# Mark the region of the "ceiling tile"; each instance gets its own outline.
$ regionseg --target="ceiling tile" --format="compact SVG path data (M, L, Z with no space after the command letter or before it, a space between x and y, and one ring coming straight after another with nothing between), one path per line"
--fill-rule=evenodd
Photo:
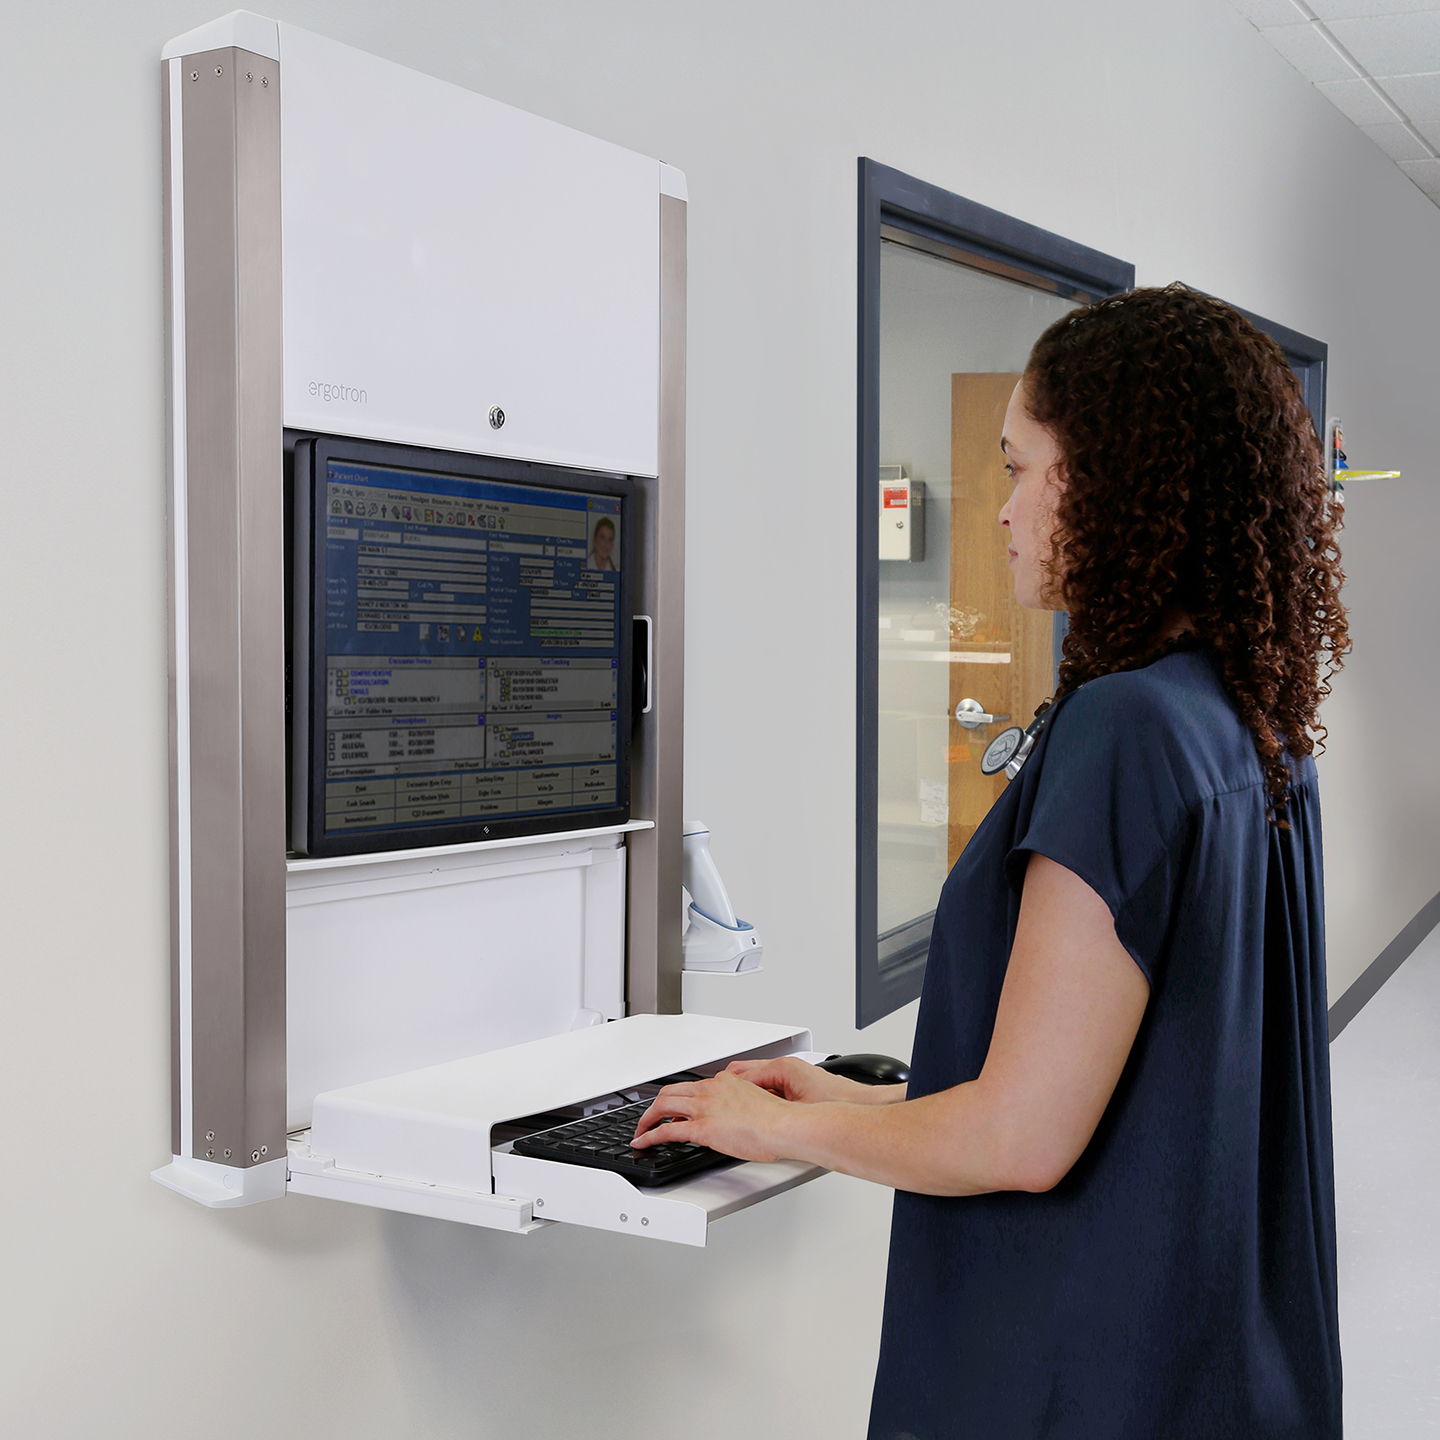
M1393 123L1361 126L1364 133L1374 140L1386 154L1396 161L1419 161L1430 157L1426 146L1419 140L1401 123Z
M1315 82L1339 80L1354 77L1354 72L1325 40L1315 26L1307 24L1263 29L1261 33L1287 60L1307 78Z
M1265 0L1228 0L1300 73L1383 150L1432 201L1440 207L1440 0Z
M1328 29L1369 73L1377 77L1440 70L1440 9L1420 13L1328 22Z
M1309 8L1324 22L1337 20L1423 12L1440 10L1435 0L1308 0Z
M1416 121L1440 119L1440 73L1388 76L1379 83L1384 91L1409 118Z
M1319 83L1317 88L1350 119L1358 125L1392 123L1397 117L1367 81L1356 79Z
M1432 198L1440 198L1440 160L1428 159L1423 161L1413 162L1402 162L1400 168L1423 190Z
M1257 28L1271 26L1306 23L1306 17L1288 0L1231 0L1231 4Z
M1434 149L1440 150L1440 119L1433 118L1422 122L1416 122L1416 128Z

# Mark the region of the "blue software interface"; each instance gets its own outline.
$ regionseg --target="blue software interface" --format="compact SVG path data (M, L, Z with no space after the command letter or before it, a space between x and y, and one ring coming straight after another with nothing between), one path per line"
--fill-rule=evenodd
M603 809L617 804L621 498L329 460L324 481L325 570L324 829L329 836Z

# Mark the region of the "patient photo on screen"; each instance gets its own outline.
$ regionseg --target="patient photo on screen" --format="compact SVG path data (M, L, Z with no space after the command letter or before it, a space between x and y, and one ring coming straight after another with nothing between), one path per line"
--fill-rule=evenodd
M620 568L620 559L615 521L607 515L601 515L593 522L586 565L587 569L618 572Z

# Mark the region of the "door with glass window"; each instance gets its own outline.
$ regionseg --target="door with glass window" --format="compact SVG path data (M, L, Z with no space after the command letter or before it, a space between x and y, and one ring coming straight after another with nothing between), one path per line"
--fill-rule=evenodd
M1006 786L1004 775L983 776L979 758L1001 729L1028 723L1054 686L1057 616L1017 606L999 512L1011 492L1000 442L1006 408L1035 340L1052 323L1079 305L1132 284L1133 268L877 166L862 161L862 208L869 182L874 235L862 255L861 519L857 1023L866 1024L918 994L940 890L950 869ZM914 207L927 191L938 197L923 224ZM887 211L883 191L891 183L905 209ZM866 345L873 342L873 368L867 372Z

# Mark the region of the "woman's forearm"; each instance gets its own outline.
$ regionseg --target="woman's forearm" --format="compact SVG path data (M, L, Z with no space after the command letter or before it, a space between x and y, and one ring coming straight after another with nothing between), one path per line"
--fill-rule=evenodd
M780 1152L841 1172L908 1191L938 1195L970 1195L1005 1189L1044 1189L1055 1180L1031 1167L1009 1142L978 1081L911 1102L858 1104L838 1102L788 1106L774 1116Z
M1019 920L985 1062L978 1079L901 1104L867 1107L840 1104L797 1106L774 1121L786 1130L784 1150L828 1167L908 1190L940 1195L966 1195L998 1190L1044 1191L1059 1183L1086 1147L1119 1082L1149 999L1149 980L1117 939L1109 906L1081 878L1046 857L1034 854L1027 865Z

